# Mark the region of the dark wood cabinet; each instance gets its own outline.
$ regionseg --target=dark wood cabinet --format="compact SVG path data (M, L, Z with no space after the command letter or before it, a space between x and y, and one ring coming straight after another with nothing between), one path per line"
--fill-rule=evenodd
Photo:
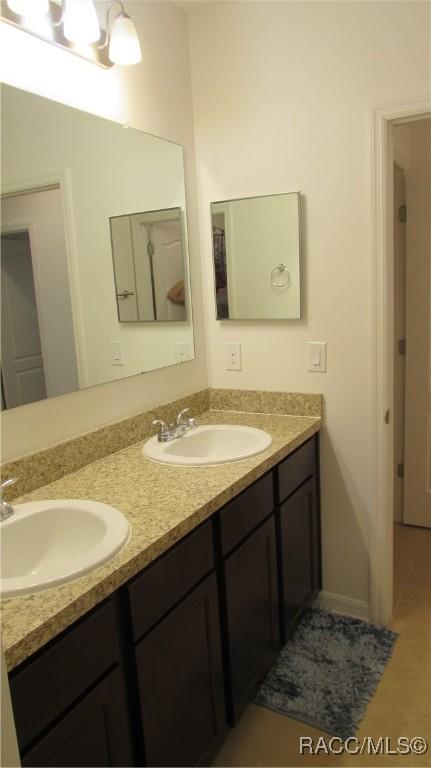
M320 521L318 439L316 435L242 492L114 594L21 665L9 677L22 766L180 766L209 765L224 740L229 724L234 725L254 696L300 616L321 588Z
M141 714L147 766L181 766L208 765L220 747L227 729L226 721L217 588L216 579L214 573L198 586L143 639L136 646L136 661Z
M283 461L279 464L277 469L278 479L278 496L281 503L291 494L307 479L316 474L316 470L318 458L318 445L317 438L313 437L298 448Z
M137 641L145 634L165 615L177 605L192 588L215 568L212 520L202 524L181 540L134 579L127 588L129 598L133 640Z
M23 750L51 725L61 714L67 710L89 689L118 662L120 654L114 601L110 599L77 622L59 637L14 671L10 679L10 684L19 748Z
M134 764L134 758L131 747L125 692L121 671L117 668L98 684L62 718L32 747L21 755L22 766L66 766L70 767L85 766L129 766Z
M223 586L222 601L225 620L226 650L228 666L228 704L230 720L234 724L238 721L246 706L253 698L260 684L276 659L280 648L276 551L274 514L249 536L224 562L221 578Z
M270 472L259 479L220 510L218 517L220 522L221 553L224 557L247 536L256 527L274 511L274 487L273 472Z
M305 609L313 602L321 588L320 508L319 502L317 465L313 463L314 474L305 479L300 473L295 475L296 485L302 481L281 505L277 516L279 531L280 592L281 598L281 627L283 642L287 640ZM317 450L313 440L309 445ZM293 466L297 469L299 461ZM307 473L310 467L308 462Z

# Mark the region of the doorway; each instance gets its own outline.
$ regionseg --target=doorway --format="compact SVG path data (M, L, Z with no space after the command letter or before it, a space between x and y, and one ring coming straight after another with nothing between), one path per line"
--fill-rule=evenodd
M395 498L402 499L402 516L416 514L417 503L406 505L408 464L407 435L410 423L409 410L420 402L420 423L422 428L421 449L416 439L413 445L414 469L420 464L420 483L415 482L425 500L426 521L431 512L430 463L430 393L431 388L430 321L429 314L420 334L420 346L425 352L420 353L408 325L408 293L413 284L408 269L409 263L406 257L406 334L399 339L406 338L405 375L405 393L404 476L401 490L396 488L399 458L395 453L397 445L395 415L397 387L395 369L396 364L395 323L394 202L395 189L394 164L401 167L405 174L408 193L407 174L395 154L394 130L404 124L426 124L431 116L431 100L425 100L375 110L373 117L372 173L373 183L373 256L371 280L372 304L372 410L373 414L372 459L373 504L370 534L370 613L372 621L382 624L388 624L393 612L393 585L394 521ZM425 398L417 396L409 387L409 332L410 336L410 355L425 364L426 379L421 378ZM422 305L418 298L425 293L429 308L430 282L430 255L429 248L421 251L428 267L428 279L422 278L412 304L415 311ZM410 224L410 234L429 234L430 221L429 202L423 206L420 222ZM409 519L409 525L424 525L416 520ZM411 378L417 385L418 375L414 373ZM422 162L421 172L430 168ZM407 221L410 214L407 205ZM406 249L408 235L406 229Z
M394 515L397 523L431 528L431 356L430 352L431 338L430 324L431 262L431 118L393 125L394 168L394 424L394 445L395 455L394 478Z
M59 184L6 193L1 196L1 245L2 307L1 311L2 329L2 408L9 408L74 391L79 388L78 359L67 254L62 192Z
M29 232L25 230L16 232L1 234L1 347L2 351L1 374L2 410L46 398L46 385L36 298Z
M394 182L393 233L394 283L394 543L393 562L394 572L393 609L395 617L405 608L405 601L419 596L419 587L424 578L421 569L423 558L431 544L431 356L431 167L431 119L427 118L393 125Z

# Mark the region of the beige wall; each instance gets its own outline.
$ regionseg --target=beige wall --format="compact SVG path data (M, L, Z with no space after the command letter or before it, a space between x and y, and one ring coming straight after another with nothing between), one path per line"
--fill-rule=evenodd
M210 377L212 386L324 392L327 426L322 441L324 588L330 592L367 603L369 586L369 523L371 515L371 396L370 392L371 214L371 116L375 107L427 97L429 90L429 4L425 2L244 2L193 3L190 15L191 54L201 225L201 247L204 264ZM210 200L286 192L299 189L303 192L304 317L303 321L260 323L216 323L211 272ZM308 373L306 341L328 341L328 374ZM242 343L243 372L224 371L224 344L234 340Z
M171 2L125 2L138 28L143 47L143 61L137 66L105 70L53 47L5 24L0 24L0 47L2 51L0 77L3 82L150 132L184 145L191 263L193 306L195 329L196 359L184 364L12 410L3 415L3 460L46 446L166 400L172 399L207 386L207 379L203 331L200 264L197 246L197 225L194 171L195 165L186 15Z

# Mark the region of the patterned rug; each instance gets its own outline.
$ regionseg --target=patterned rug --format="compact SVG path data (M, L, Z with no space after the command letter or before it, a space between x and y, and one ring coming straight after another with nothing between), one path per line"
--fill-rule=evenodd
M317 728L345 739L354 735L357 728L365 713L367 705L374 693L398 637L396 633L361 620L335 614L313 607L304 615L293 636L284 647L275 666L268 675L257 695L255 703L304 722Z

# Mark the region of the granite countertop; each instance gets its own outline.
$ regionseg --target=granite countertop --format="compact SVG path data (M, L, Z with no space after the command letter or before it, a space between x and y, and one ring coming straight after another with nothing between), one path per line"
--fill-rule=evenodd
M138 443L97 461L19 498L15 502L65 498L88 499L109 504L121 510L130 522L132 530L129 542L114 558L97 569L61 586L19 597L2 599L2 640L7 667L10 671L148 565L180 539L267 471L320 429L322 422L319 417L309 417L216 411L207 411L198 417L199 423L233 423L263 428L272 435L272 445L265 452L240 462L201 467L180 467L153 463L142 455L143 442Z

